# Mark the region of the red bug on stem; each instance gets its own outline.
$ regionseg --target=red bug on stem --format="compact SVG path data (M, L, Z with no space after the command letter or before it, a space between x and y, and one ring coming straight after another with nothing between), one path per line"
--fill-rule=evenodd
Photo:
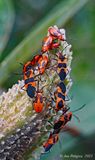
M53 133L57 133L58 134L59 133L61 129L63 129L64 126L71 120L72 116L72 112L67 112L69 113L62 114L58 120L56 121L55 121L53 129L54 129ZM68 109L67 108L67 110L68 110Z
M31 65L33 66L37 64L40 58L42 58L42 54L37 54L39 55L34 56L32 60L31 61Z
M47 66L49 60L48 55L43 55L42 54L34 56L32 60L31 61L31 66L34 67L34 66L38 67L38 68L34 70L37 70L39 74L43 74L44 73Z
M48 56L49 55L42 55L42 57L38 60L37 64L38 62L38 68L39 74L43 74L45 71L47 67L49 61Z
M52 36L46 36L43 41L42 43L42 47L41 52L43 53L48 52L48 51L59 47L61 45L57 42L52 41L54 40Z
M58 134L54 134L51 132L48 139L43 145L43 146L45 150L45 152L46 152L50 151L51 147L58 141L59 137L59 135Z
M56 39L58 39L64 41L65 39L65 33L63 33L59 30L61 29L58 29L58 28L54 26L55 27L50 26L52 27L49 27L48 31L50 35Z
M36 89L36 83L34 77L33 71L31 70L30 70L24 73L24 81L25 85L21 88L25 87L26 89L26 91L29 97L32 98L34 97Z
M60 80L63 81L64 81L66 77L69 72L67 66L67 60L68 60L67 56L62 54L62 51L58 51L60 52L56 53L57 59L55 58L52 59L54 60L58 63L54 65L56 66L52 66L54 67L51 66L51 68L56 71L59 76Z
M54 91L54 96L53 98L51 93L50 92L51 98L51 102L54 101L55 103L55 108L54 108L57 113L60 109L61 110L65 112L66 108L65 105L66 91L66 87L64 83L64 82L61 81L61 82L57 84L57 88L55 92Z
M64 112L62 114L58 120L54 122L54 126L53 129L54 129L53 133L57 133L58 134L59 133L61 129L63 129L66 124L70 121L71 121L73 115L76 119L77 117L77 119L80 123L80 119L73 113L76 112L84 108L85 106L85 104L83 105L79 108L71 112L67 112L69 113L66 112L71 108L66 108L68 109Z
M36 93L34 98L35 98L33 102L33 106L34 110L38 113L42 112L44 105L44 99L46 99L46 97L44 97L42 93L43 93L43 88L47 85L44 85L40 90L39 87L39 82L38 80L38 85Z

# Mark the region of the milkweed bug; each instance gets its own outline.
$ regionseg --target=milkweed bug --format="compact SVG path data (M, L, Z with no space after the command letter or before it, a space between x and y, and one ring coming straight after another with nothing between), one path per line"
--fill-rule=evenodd
M29 61L23 65L23 74L26 72L30 70L33 70L33 66L31 65L31 61Z
M53 101L55 104L54 108L57 113L60 109L61 110L64 112L68 109L65 107L65 100L67 95L66 94L66 87L64 83L65 82L60 81L62 82L60 82L57 84L57 88L55 92L54 91L54 95L53 97L50 91L49 92L51 96L51 100L49 101L51 105Z
M32 60L31 61L31 65L33 65L33 66L38 62L41 57L42 59L42 54L40 54L35 56L34 56Z
M62 81L58 83L57 88L57 92L61 92L66 95L66 84L65 86L64 81L63 83Z
M67 113L67 111L71 108L66 108L68 109L64 112L62 114L58 120L54 122L54 128L53 126L54 132L55 133L59 133L61 129L63 129L66 124L72 119L72 117L73 115L76 119L77 117L77 119L80 123L80 119L74 114L73 113L73 112L77 112L78 111L85 107L85 104L83 105L79 108L73 111Z
M42 47L41 52L44 53L49 51L50 50L57 48L59 48L60 44L58 41L58 39L61 40L65 40L65 33L63 34L58 28L54 27L49 27L49 29L48 30L50 35L45 37L42 43ZM54 41L57 40L57 42Z
M34 72L35 68L34 70L33 65L34 65L38 62L35 61L39 61L37 60L41 59L42 55L37 55L37 57L36 55L34 59L31 63L31 61L29 61L24 65L23 66L23 76L25 85L21 88L25 87L26 89L26 91L29 97L32 98L35 96L36 88L36 82L35 77L39 76L41 74L38 74L34 76Z
M55 109L57 113L59 110L65 110L65 103L66 91L66 87L64 83L62 82L61 82L57 85L57 89L55 93L54 92L56 99L56 104Z
M59 133L62 128L63 130L63 128L67 123L68 122L71 120L72 116L72 112L67 112L69 113L62 114L58 120L56 121L55 121L53 129L54 129L54 132L52 133L57 133L58 134Z
M46 65L47 67L48 60L48 56L46 55L37 55L32 59L34 60L29 61L24 65L23 66L23 76L25 85L21 88L25 87L26 89L26 91L29 97L32 98L35 96L36 88L36 82L35 82L36 80L34 78L41 74L43 74L45 70ZM38 65L38 69L39 73L38 75L34 76L34 66L32 66L37 64ZM39 98L41 103L41 93L37 93L37 98L38 96L37 102L40 102L39 101ZM36 104L35 102L35 109L39 103ZM40 108L41 108L41 104L40 103ZM43 106L43 103L42 104Z
M48 36L46 37L45 37L42 43L42 47L41 52L44 53L49 51L50 50L55 49L53 48L57 48L61 45L57 42L55 42L54 43L53 38L52 36Z
M68 72L67 65L67 59L66 55L62 55L62 54L60 51L58 54L58 59L57 72L59 76L61 81L64 81L67 75L67 70Z
M36 89L35 86L36 88L36 83L34 79L34 73L31 63L31 61L29 61L25 64L24 65L21 63L19 64L23 65L23 70L23 72L19 75L23 75L24 83L25 83L23 87L22 85L21 89L25 90L23 88L25 87L26 88L25 92L26 91L28 96L31 98L33 98L35 94ZM17 72L16 74L18 74Z
M58 63L53 66L51 66L52 69L56 71L59 76L60 80L63 81L64 81L69 71L68 72L67 64L67 60L68 60L67 56L62 54L62 51L58 51L60 52L56 53L57 59L53 58L52 60L56 60L57 62Z
M43 145L43 146L45 150L45 152L46 152L50 151L51 147L59 140L59 135L58 134L54 134L51 132L48 139Z
M38 62L38 68L39 74L43 74L44 73L48 63L49 59L48 60L48 55L42 55L42 57L38 60L37 64Z
M47 98L42 95L43 91L43 88L47 85L44 85L40 90L39 87L39 82L38 80L38 85L36 93L34 98L35 98L33 102L33 107L36 112L39 113L43 110L44 105L44 101L43 100Z
M25 87L26 89L26 91L29 97L32 98L34 97L36 89L35 86L36 88L36 83L34 77L33 76L33 72L34 71L30 70L24 73L24 81L25 85L21 88Z
M43 55L41 54L39 55L34 56L32 60L31 61L31 65L34 66L36 65L36 68L38 65L38 68L34 70L38 71L39 74L43 74L44 73L49 60L48 57L48 55Z
M51 36L48 36L43 39L41 52L43 53L47 52L50 48L53 40Z
M37 92L35 96L35 99L33 103L33 107L36 112L39 113L43 110L44 105L43 100L43 96L41 92Z
M71 120L72 116L72 112L69 112L65 114L62 114L58 120L54 122L53 131L54 132L51 132L48 139L43 145L43 146L45 150L45 152L50 151L51 147L59 140L59 135L58 135L62 128L63 130L64 126L68 123L67 122Z
M22 63L23 67L23 74L28 71L31 70L35 69L34 68L34 65L36 65L40 58L41 60L42 56L41 54L34 56L32 60L30 61L29 61L23 65ZM20 62L20 64L21 64L21 63Z
M58 93L58 95L56 99L56 103L55 110L57 113L58 111L63 109L64 108L65 100L65 96L60 93Z
M51 27L53 26L49 27L48 31L50 35L56 38L57 39L64 41L65 39L65 33L62 33L61 30L56 27Z

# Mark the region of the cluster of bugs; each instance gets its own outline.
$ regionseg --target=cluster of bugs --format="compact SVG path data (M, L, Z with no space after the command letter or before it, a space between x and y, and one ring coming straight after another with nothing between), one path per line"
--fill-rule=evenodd
M55 71L59 79L58 83L56 84L54 93L52 93L49 91L51 98L50 104L49 102L49 107L53 108L52 107L52 103L54 103L53 111L57 114L60 110L61 114L58 119L53 122L52 126L53 130L50 134L48 138L44 144L43 143L44 151L45 153L49 151L50 151L51 147L58 141L60 132L68 122L72 119L72 115L73 115L71 111L69 111L70 108L66 105L66 101L68 101L67 96L67 92L66 83L65 85L66 78L69 72L68 65L67 66L68 59L67 55L63 53L65 51L61 49L61 42L64 42L65 40L65 33L61 31L61 30L54 26L52 28L52 26L48 28L48 34L43 40L41 49L40 53L35 56L34 56L32 60L23 65L23 73L24 85L21 89L25 88L26 91L28 96L33 99L33 106L34 110L38 113L42 112L43 108L44 108L44 104L47 99L43 94L43 90L46 85L42 86L42 88L39 87L39 80L41 83L42 79L41 77L46 73L46 70L50 70L48 69ZM53 58L50 58L50 54L55 50L55 53L53 53ZM53 61L55 62L54 65L49 64ZM83 107L82 105L81 109Z

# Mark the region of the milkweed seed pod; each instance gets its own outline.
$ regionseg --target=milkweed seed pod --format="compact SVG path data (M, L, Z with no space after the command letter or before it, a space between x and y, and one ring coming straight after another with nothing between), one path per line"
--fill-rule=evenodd
M4 160L6 159L13 160L17 160L28 159L28 158L27 154L34 159L37 159L43 151L43 146L42 148L43 143L48 137L49 132L52 131L52 127L48 122L49 119L52 122L59 117L61 113L60 112L56 113L54 109L55 105L55 102L51 101L51 97L53 96L54 98L54 92L56 92L56 86L60 79L56 71L56 67L54 70L52 66L56 66L56 61L52 59L56 58L55 54L59 51L61 51L62 55L66 55L67 59L67 66L68 72L64 81L64 83L66 86L66 95L68 95L68 93L72 85L72 80L70 76L71 66L72 56L71 45L69 45L66 41L65 29L60 29L60 34L61 32L64 36L65 41L57 40L60 41L60 46L58 50L55 49L48 51L49 58L49 62L45 71L46 72L41 75L41 82L38 77L36 81L39 81L39 86L40 90L43 86L45 86L43 89L43 94L45 98L44 103L44 108L42 112L40 113L36 113L33 109L33 99L29 98L25 90L20 89L24 86L24 80L20 81L5 93L5 91L0 97L0 160ZM37 75L38 73L36 69L35 70L34 74ZM66 100L65 105L69 104ZM38 66L34 67L38 69ZM58 29L57 25L55 27ZM46 54L47 56L47 53L43 53Z

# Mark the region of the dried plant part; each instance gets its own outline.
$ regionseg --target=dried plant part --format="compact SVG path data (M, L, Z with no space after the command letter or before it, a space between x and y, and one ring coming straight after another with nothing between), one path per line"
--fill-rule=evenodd
M16 84L10 89L9 89L7 93L4 92L0 97L0 139L1 137L0 146L0 156L1 160L5 160L6 158L10 160L15 160L13 159L19 160L23 159L23 158L31 149L31 156L36 159L40 154L43 150L42 145L48 134L52 129L52 128L48 122L48 119L52 121L60 116L60 111L59 113L55 113L54 108L53 108L55 104L52 104L52 106L47 107L48 100L52 99L51 98L51 94L50 96L49 92L54 93L56 89L56 84L58 83L59 79L58 75L55 71L51 69L51 66L55 65L55 61L52 60L48 65L48 69L46 69L45 73L41 76L42 82L39 83L40 88L42 88L42 86L46 85L47 86L43 88L43 95L47 98L46 99L44 103L44 108L42 112L38 114L33 110L33 103L32 99L29 98L26 92L20 88L24 85L24 81L18 81L18 84ZM72 81L70 77L71 65L72 56L71 45L70 45L65 41L61 43L60 50L63 50L62 54L67 56L68 60L67 65L69 72L64 83L65 83L67 91L67 95L72 85ZM54 58L55 57L54 53L50 52L49 54L49 58L50 60ZM64 29L59 30L63 33L64 32L65 37L66 37ZM65 101L66 105L68 104L67 100L66 102Z

